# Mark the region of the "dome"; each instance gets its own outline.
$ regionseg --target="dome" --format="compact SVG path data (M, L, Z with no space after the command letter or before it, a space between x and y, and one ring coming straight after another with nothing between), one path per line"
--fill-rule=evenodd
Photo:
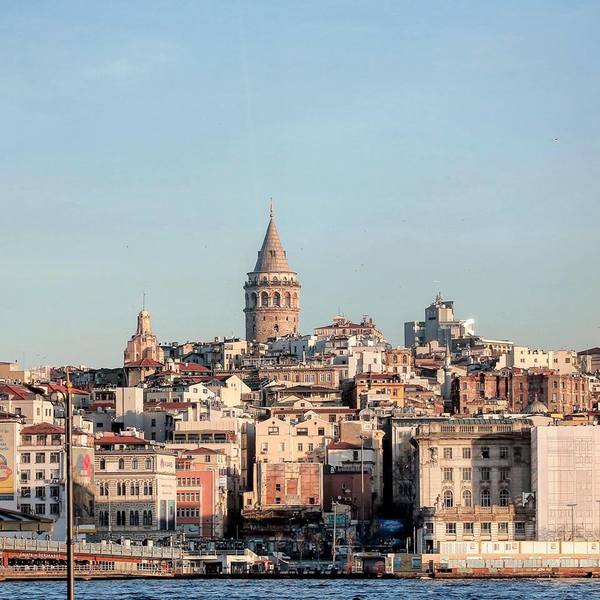
M548 410L546 406L539 400L535 399L534 401L529 403L523 410L524 414L528 414L532 415L539 414L547 414Z

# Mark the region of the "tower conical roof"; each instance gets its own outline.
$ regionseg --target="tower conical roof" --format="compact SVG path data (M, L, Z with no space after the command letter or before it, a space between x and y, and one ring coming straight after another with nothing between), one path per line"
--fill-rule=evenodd
M258 258L253 272L290 272L285 250L284 249L279 236L275 222L273 213L271 209L270 220L263 242L262 246L258 254Z

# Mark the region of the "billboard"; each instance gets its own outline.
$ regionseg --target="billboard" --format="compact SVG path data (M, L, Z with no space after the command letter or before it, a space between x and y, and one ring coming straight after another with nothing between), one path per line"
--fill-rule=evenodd
M95 523L94 512L94 449L86 447L74 447L72 448L73 466L73 504L75 521L78 526L92 525Z
M16 499L16 441L18 422L2 422L0 425L0 504L4 508L16 510L17 506Z

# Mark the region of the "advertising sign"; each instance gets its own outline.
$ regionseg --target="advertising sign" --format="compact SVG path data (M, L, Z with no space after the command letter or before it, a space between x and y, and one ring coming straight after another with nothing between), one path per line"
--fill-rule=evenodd
M7 422L5 423L0 423L0 503L5 508L12 509L16 509L16 491L15 487L16 455L16 440L17 422Z
M94 449L86 447L73 447L73 501L75 520L79 526L91 525L95 523L94 514Z

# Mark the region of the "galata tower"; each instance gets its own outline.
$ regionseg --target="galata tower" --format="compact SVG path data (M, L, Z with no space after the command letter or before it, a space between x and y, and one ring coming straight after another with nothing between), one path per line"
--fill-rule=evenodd
M253 271L247 274L248 278L244 286L245 294L246 340L265 343L271 338L298 333L300 305L300 286L296 273L290 269L275 223L273 209L271 204L269 223L262 246L258 253L258 258Z

